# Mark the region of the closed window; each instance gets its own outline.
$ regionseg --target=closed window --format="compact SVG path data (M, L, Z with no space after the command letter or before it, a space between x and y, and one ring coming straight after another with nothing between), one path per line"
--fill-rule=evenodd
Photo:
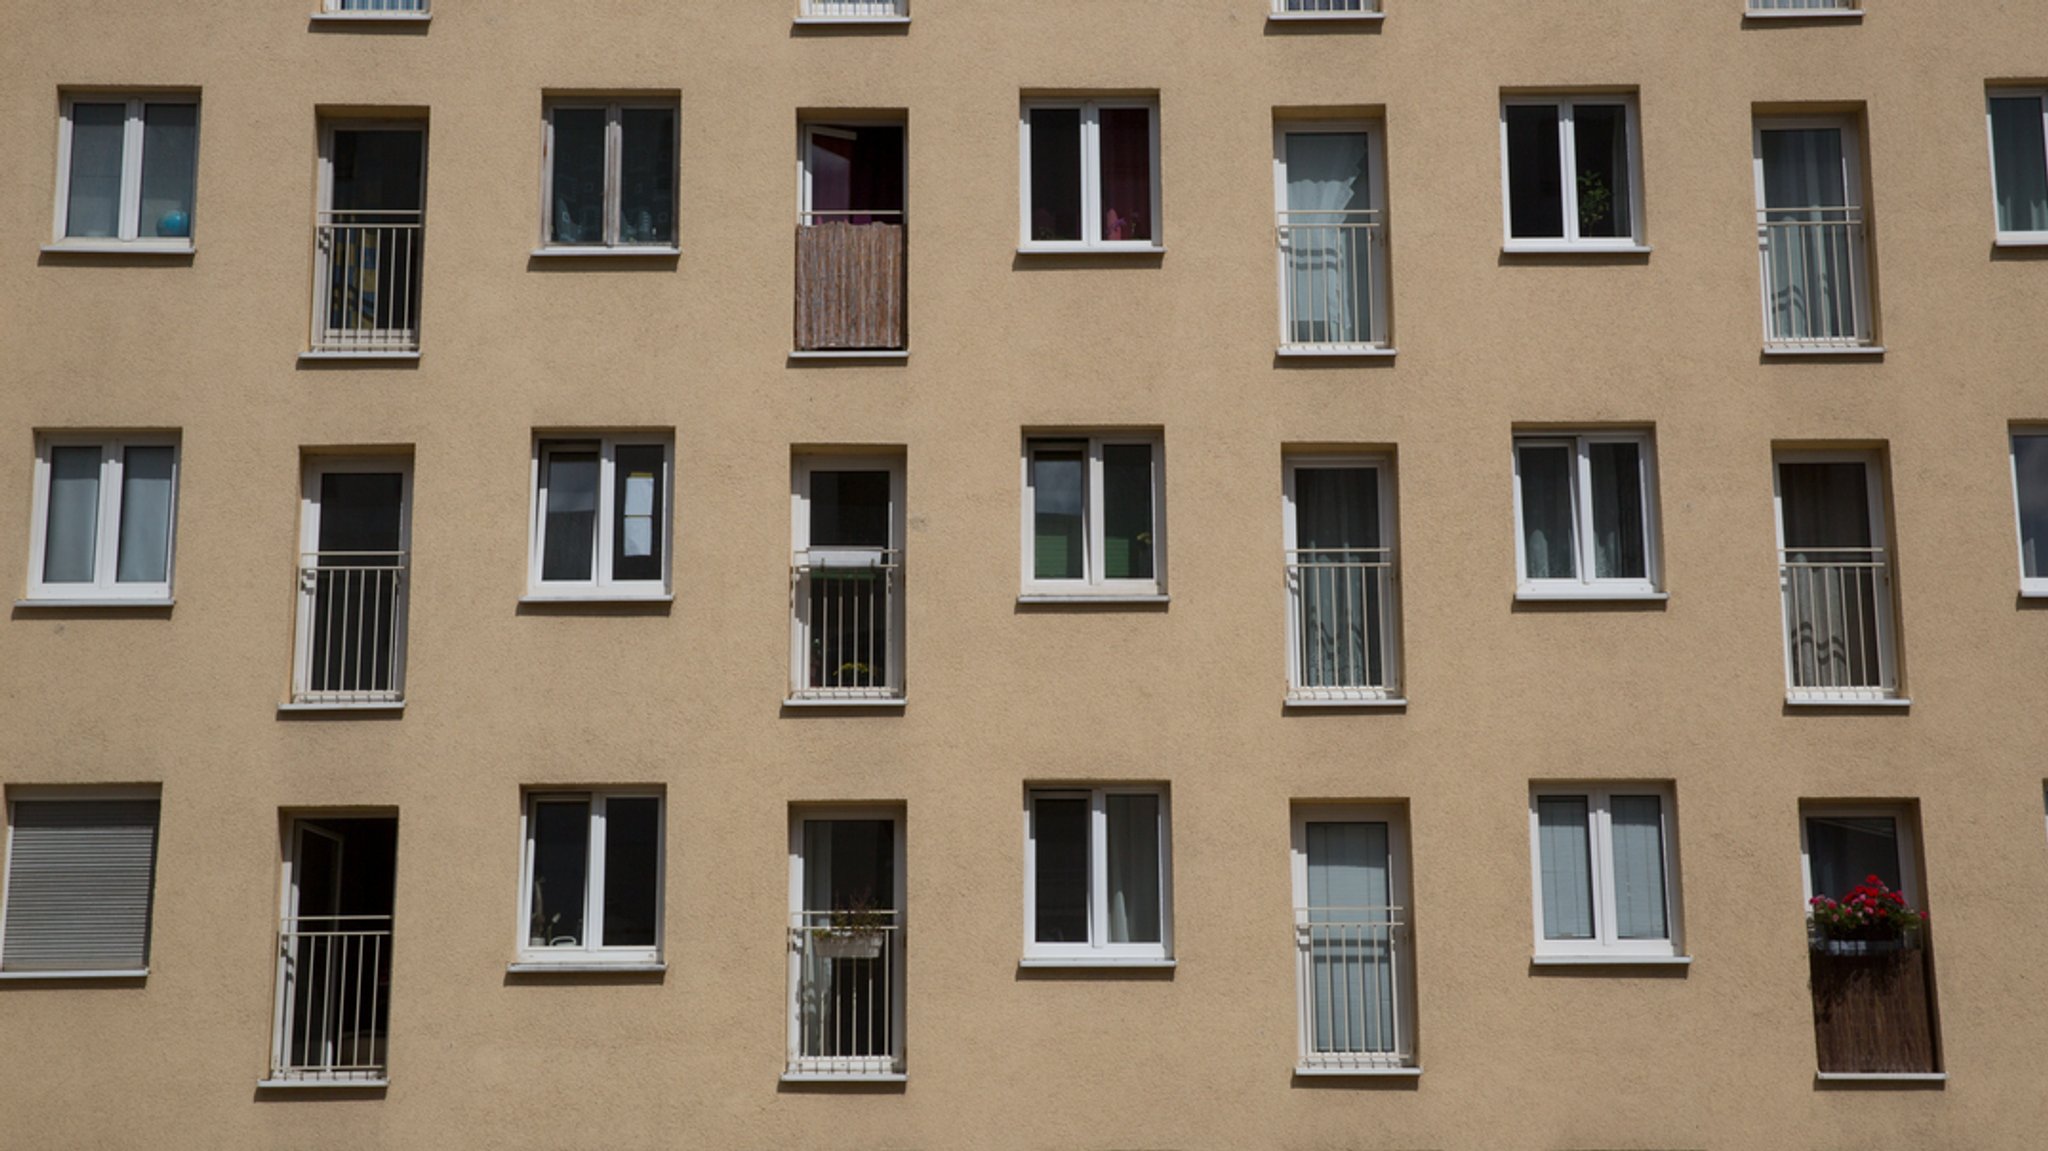
M1300 1048L1297 1075L1387 1074L1414 1067L1416 1006L1406 813L1403 807L1303 804L1294 808L1292 866Z
M1530 434L1515 437L1514 448L1519 594L1525 598L1588 598L1654 594L1658 588L1655 518L1654 452L1651 437L1642 433L1602 433L1598 434Z
M521 957L523 962L656 962L660 958L663 842L661 796L651 792L603 791L529 794L526 818Z
M1161 247L1158 126L1156 100L1034 100L1025 102L1022 117L1023 187L1022 247L1061 248L1154 249Z
M1668 957L1678 954L1675 860L1671 790L1662 784L1619 784L1596 787L1538 787L1531 792L1532 861L1535 873L1536 952L1539 962L1546 957L1613 959Z
M1154 436L1098 435L1028 439L1025 452L1024 583L1026 595L1158 595L1164 587L1161 443Z
M677 106L673 103L555 101L547 109L544 243L548 247L671 248L676 244Z
M606 436L587 439L542 439L536 443L531 583L534 597L661 597L667 595L669 537L667 507L670 479L668 440Z
M153 795L106 792L9 798L5 912L0 918L0 975L87 973L143 975L148 967L159 800Z
M28 598L35 600L167 600L170 595L179 446L175 437L141 435L113 437L65 434L42 437L38 442Z
M1088 789L1036 789L1029 792L1027 818L1027 919L1026 962L1083 964L1164 961L1171 957L1170 849L1166 792L1160 788L1107 787Z
M1289 704L1337 704L1400 700L1393 463L1389 458L1302 455L1284 460L1283 498L1285 513L1283 531L1289 610Z
M1988 117L1997 238L2026 243L2048 243L2048 94L2038 90L1994 90L1988 98Z
M1614 95L1573 98L1510 98L1503 101L1501 113L1507 247L1539 250L1561 246L1625 248L1641 244L1641 200L1635 100L1629 96Z
M55 237L57 246L117 243L143 248L190 249L192 242L198 142L198 103L195 95L135 96L79 94L65 97L60 132L59 183Z
M2021 573L2021 589L2024 594L2048 596L2048 428L2014 431L2011 442Z

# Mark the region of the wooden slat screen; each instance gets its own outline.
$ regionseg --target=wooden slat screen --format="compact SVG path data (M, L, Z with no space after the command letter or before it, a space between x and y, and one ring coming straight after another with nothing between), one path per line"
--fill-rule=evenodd
M905 315L904 296L905 226L893 224L834 221L800 226L797 231L795 346L798 350L896 350L904 348Z

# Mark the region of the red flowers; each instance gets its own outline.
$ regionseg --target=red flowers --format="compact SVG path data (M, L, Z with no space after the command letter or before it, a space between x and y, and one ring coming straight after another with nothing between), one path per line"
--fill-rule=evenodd
M1878 875L1872 874L1838 900L1824 895L1811 899L1810 921L1820 938L1841 940L1894 940L1919 929L1928 921L1928 915L1909 906L1903 894L1889 888Z

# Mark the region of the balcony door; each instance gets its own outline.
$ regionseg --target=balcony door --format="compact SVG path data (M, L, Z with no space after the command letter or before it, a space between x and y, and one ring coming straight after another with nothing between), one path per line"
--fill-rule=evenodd
M1885 541L1881 479L1875 459L1863 454L1802 454L1780 458L1777 464L1777 492L1789 690L1795 695L1817 698L1883 696L1895 688L1890 560Z
M905 348L905 127L899 123L806 124L801 131L801 208L797 240L796 347L798 351L891 351Z
M1313 1072L1407 1064L1412 1056L1412 992L1409 988L1405 827L1398 810L1380 807L1298 807L1293 831L1302 1070Z
M1379 209L1379 182L1373 135L1361 124L1283 126L1276 134L1276 172L1282 303L1282 346L1340 351L1385 343L1383 218Z
M900 818L890 811L835 810L800 813L792 822L792 912L790 1053L789 1074L799 1076L888 1076L902 1073L904 915L901 898L904 854Z
M409 548L410 461L402 459L318 459L307 465L302 500L302 551L299 564L298 660L294 696L298 702L373 703L402 699Z
M318 218L314 348L318 350L416 352L420 304L426 153L426 128L417 124L329 124L323 135L321 206Z
M1756 172L1767 342L1772 344L1818 347L1856 346L1867 343L1871 332L1865 244L1865 220L1860 187L1860 163L1854 126L1845 121L1765 121L1756 128Z
M794 619L793 694L798 699L893 699L902 696L902 613L903 465L900 457L798 458L794 479Z
M1284 501L1289 617L1290 697L1299 700L1369 700L1397 695L1390 470L1382 460L1367 457L1344 459L1306 458L1287 462Z
M386 1078L397 820L390 818L293 818L288 827L271 1078L275 1081L376 1082Z

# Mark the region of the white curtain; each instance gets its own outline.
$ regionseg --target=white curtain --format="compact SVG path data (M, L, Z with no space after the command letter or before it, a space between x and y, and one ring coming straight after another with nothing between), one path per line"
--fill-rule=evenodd
M1661 805L1659 796L1616 796L1610 802L1616 910L1615 935L1621 940L1654 940L1668 938Z
M1159 797L1155 795L1113 794L1105 798L1107 827L1109 939L1114 943L1156 943L1162 941L1160 876Z
M1319 1053L1395 1053L1397 1046L1393 929L1388 824L1355 822L1351 823L1308 823L1306 830L1312 1050Z
M126 105L117 103L73 105L66 234L75 238L109 238L117 235L125 137Z
M1518 469L1521 488L1524 565L1526 579L1577 579L1577 547L1575 537L1575 510L1570 477L1575 465L1573 449L1561 445L1527 446L1518 450Z
M1771 336L1776 339L1795 341L1838 339L1857 335L1856 302L1852 294L1854 240L1846 194L1842 130L1835 128L1765 130L1762 134L1766 242L1770 256Z
M1289 133L1285 140L1288 224L1289 338L1296 343L1361 343L1370 341L1370 256L1371 230L1364 226L1372 218L1360 214L1371 207L1366 135L1362 133Z
M1991 137L1994 154L1995 190L1999 230L2011 232L2048 231L2048 137L2044 137L2043 106L2040 97L2029 96L2021 98L1997 98L1990 100Z
M1538 798L1538 836L1545 938L1557 940L1585 940L1594 938L1591 884L1589 802L1583 796L1544 796Z
M162 582L168 579L168 554L172 499L173 449L167 446L127 447L123 458L117 574L118 582Z
M52 449L43 579L51 583L89 583L94 581L102 455L99 447L59 447Z
M1384 587L1380 548L1384 546L1379 516L1379 472L1372 468L1301 468L1295 470L1296 544L1301 565L1297 579L1300 677L1302 687L1339 688L1386 686Z

